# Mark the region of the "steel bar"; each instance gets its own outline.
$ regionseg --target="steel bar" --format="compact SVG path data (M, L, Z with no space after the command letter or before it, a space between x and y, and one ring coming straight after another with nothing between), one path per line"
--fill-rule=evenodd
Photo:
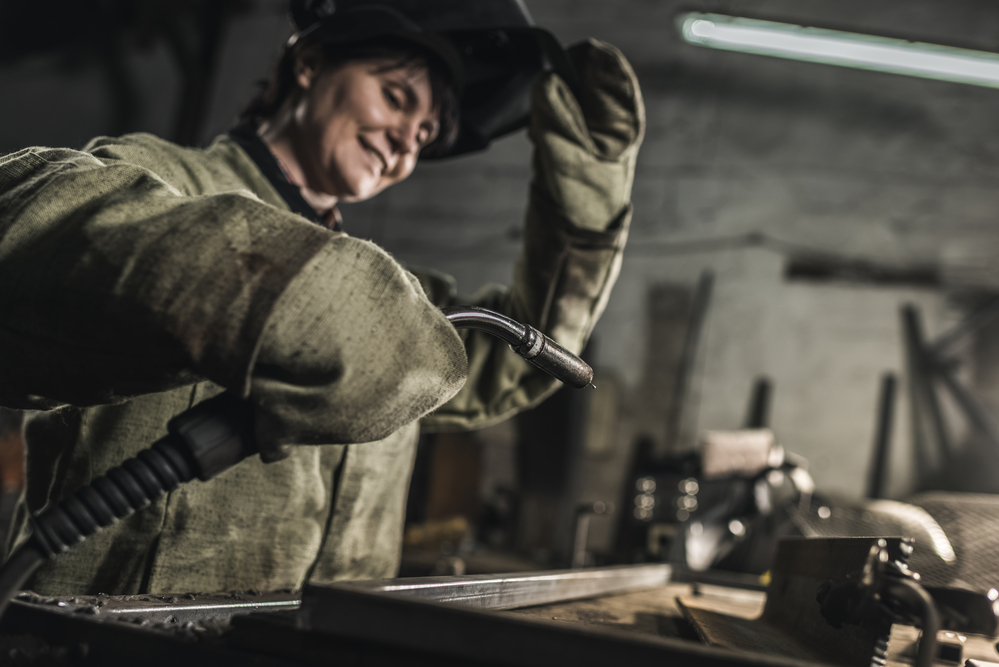
M914 436L918 438L917 433L921 433L920 420L925 410L930 420L941 456L945 459L949 459L953 451L937 394L933 384L932 367L925 342L919 313L914 305L908 304L902 308L902 325L910 379L910 390ZM917 452L921 464L919 472L923 482L933 467L926 458L927 452Z
M922 388L924 372L920 359L916 336L909 323L909 319L906 315L907 311L904 307L900 313L902 315L901 328L903 347L905 358L905 371L908 387L910 428L913 454L915 461L916 477L920 483L929 476L933 468L929 458L925 422L922 414L920 397L922 393Z
M557 570L532 573L408 578L337 583L335 587L371 593L390 593L429 601L459 604L484 609L498 610L554 603L629 591L665 586L669 582L672 570L671 566L664 564L652 564L569 570Z
M878 418L875 437L873 458L867 494L868 498L885 498L888 473L888 464L897 382L896 376L891 373L885 373L882 378L878 409Z

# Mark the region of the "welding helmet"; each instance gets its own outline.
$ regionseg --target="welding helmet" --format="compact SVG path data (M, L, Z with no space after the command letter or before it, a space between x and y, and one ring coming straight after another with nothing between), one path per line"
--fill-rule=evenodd
M565 52L552 34L535 26L522 0L291 0L291 15L297 29L292 41L306 38L318 44L351 43L389 36L408 40L437 55L446 66L456 84L461 118L458 137L450 149L429 159L450 157L487 148L493 140L526 126L530 109L530 86L535 75L544 70L556 71L573 90L577 90L576 78Z

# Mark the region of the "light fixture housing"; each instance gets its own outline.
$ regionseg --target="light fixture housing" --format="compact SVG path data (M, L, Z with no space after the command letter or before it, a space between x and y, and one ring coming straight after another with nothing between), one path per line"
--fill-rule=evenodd
M999 88L999 54L968 49L770 21L717 14L688 12L677 16L677 25L684 39L691 44L718 49L769 56L990 87Z

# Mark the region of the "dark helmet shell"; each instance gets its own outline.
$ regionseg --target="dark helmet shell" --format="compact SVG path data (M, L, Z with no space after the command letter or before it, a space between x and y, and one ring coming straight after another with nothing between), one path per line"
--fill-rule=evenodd
M522 0L291 0L291 14L300 38L307 35L324 43L359 41L389 35L410 39L437 54L450 70L459 94L461 124L457 140L448 152L434 157L450 157L487 148L491 141L526 126L530 108L530 84L539 72L552 68L575 87L575 78L564 52L552 34L535 26Z

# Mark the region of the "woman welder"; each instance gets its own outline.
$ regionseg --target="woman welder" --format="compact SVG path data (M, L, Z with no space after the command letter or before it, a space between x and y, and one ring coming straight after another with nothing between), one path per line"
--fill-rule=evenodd
M24 425L28 450L26 511L35 512L70 494L161 436L170 417L228 388L253 403L260 454L206 483L190 483L42 567L30 585L40 593L128 593L297 588L305 582L394 576L398 565L404 507L418 429L480 428L535 404L553 391L558 383L517 357L504 342L476 332L462 338L439 311L456 298L446 277L412 275L376 246L339 232L338 202L363 200L410 175L419 157L446 156L477 147L516 125L486 112L516 96L476 83L475 38L502 56L496 37L544 41L515 0L397 0L292 3L298 33L285 52L270 87L249 108L242 124L206 149L186 149L145 134L96 139L81 151L34 147L0 158L0 334L0 405L35 410ZM615 280L628 227L633 170L645 116L635 75L616 48L592 40L568 51L578 79L579 102L561 76L550 72L534 77L528 129L536 150L524 245L512 287L482 292L476 302L533 325L575 352L582 348ZM457 90L464 83L459 134Z

